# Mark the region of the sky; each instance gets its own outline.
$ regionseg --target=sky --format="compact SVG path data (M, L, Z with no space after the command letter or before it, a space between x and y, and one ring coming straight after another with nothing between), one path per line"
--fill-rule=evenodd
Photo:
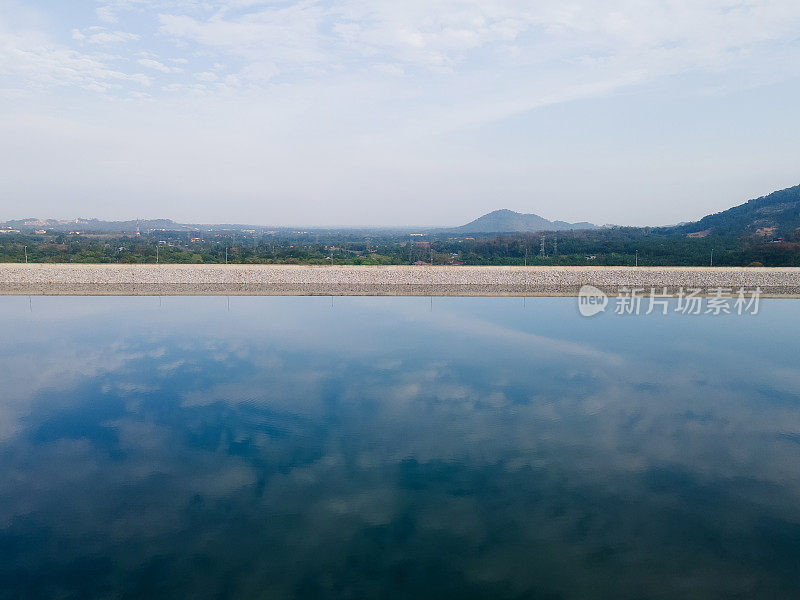
M800 3L793 0L273 0L0 0L0 218L171 218L181 222L324 226L457 226L498 208L536 213L550 219L633 225L660 225L692 220L800 182Z

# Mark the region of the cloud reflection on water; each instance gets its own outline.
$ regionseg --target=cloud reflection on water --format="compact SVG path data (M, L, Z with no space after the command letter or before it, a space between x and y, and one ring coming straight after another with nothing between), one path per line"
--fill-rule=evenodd
M0 346L0 359L8 367L0 409L3 424L0 442L0 543L9 559L0 570L0 589L55 594L79 589L68 573L88 575L82 595L99 596L126 589L131 595L256 596L480 595L585 597L654 595L711 597L728 593L794 593L800 589L795 567L800 556L800 417L795 382L800 374L774 340L796 339L798 321L772 320L769 309L731 334L731 320L709 318L688 322L683 317L583 320L569 299L531 299L524 310L515 299L436 299L433 312L424 299L337 299L333 309L324 298L235 298L229 313L216 298L170 298L165 309L154 310L153 299L101 299L41 299L41 311L26 315L8 298L1 319L10 336Z

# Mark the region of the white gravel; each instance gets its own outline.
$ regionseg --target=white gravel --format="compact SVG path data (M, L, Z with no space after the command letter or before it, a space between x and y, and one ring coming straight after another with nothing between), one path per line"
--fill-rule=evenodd
M35 295L385 295L500 296L575 295L582 285L590 284L608 293L617 293L623 287L665 288L672 294L682 287L710 288L761 288L765 296L800 296L800 268L568 267L392 266L223 265L22 264L0 263L0 294Z

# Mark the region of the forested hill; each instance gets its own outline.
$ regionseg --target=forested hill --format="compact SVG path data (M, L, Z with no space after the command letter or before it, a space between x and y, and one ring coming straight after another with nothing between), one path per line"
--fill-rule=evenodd
M785 236L796 231L800 226L800 185L798 185L755 199L721 212L709 215L696 222L688 223L665 229L670 233L700 237L707 235L740 237L754 235L776 238Z

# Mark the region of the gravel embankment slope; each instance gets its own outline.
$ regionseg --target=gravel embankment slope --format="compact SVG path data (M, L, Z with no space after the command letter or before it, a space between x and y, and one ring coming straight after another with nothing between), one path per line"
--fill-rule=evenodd
M230 265L212 265L32 264L0 263L0 294L33 295L394 295L491 296L575 295L583 284L590 284L614 295L623 287L666 288L673 294L680 288L761 288L765 296L800 296L800 268L570 267L370 266Z

